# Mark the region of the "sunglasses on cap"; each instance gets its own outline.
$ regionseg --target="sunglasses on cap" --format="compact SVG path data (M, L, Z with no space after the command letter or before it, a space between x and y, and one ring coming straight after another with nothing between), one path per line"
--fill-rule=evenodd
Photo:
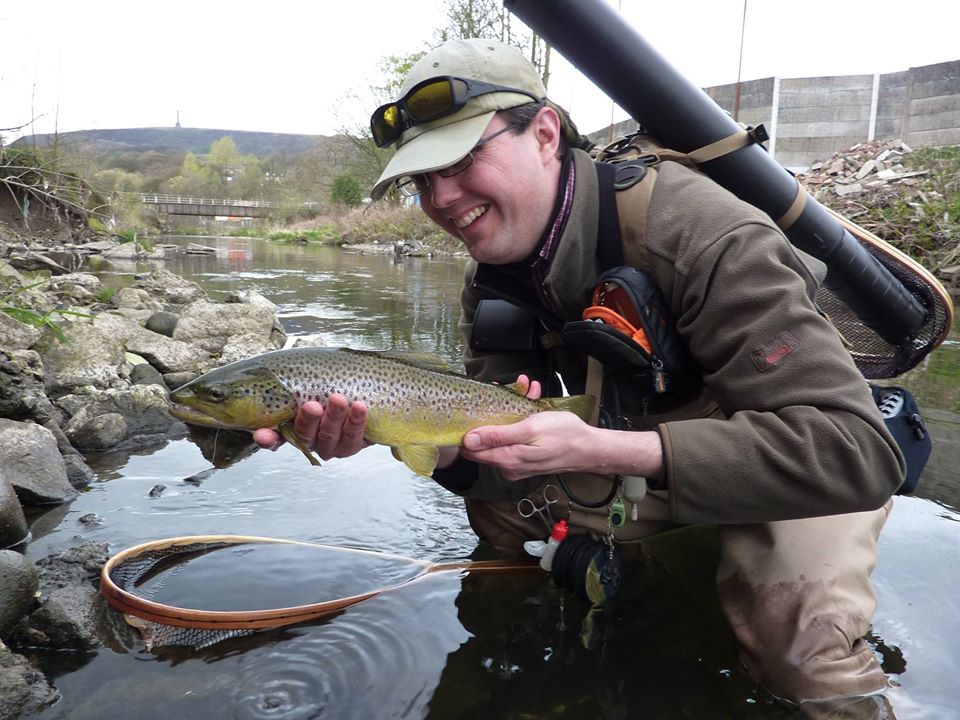
M443 76L429 79L417 84L402 99L380 106L371 117L371 131L377 147L385 147L395 142L405 130L416 125L434 121L458 112L473 98L496 92L507 92L525 95L536 101L542 100L525 90L480 81L448 76Z

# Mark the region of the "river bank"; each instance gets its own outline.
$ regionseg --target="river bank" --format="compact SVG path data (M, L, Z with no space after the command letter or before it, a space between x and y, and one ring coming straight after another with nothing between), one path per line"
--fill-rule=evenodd
M234 292L223 302L213 302L199 286L161 268L137 278L131 286L107 290L94 274L70 271L92 256L108 261L148 255L138 244L73 232L68 224L27 239L8 230L0 236L0 357L0 501L0 665L0 718L21 717L56 701L56 692L26 658L37 650L89 651L99 647L131 647L135 641L120 614L109 608L96 590L97 576L107 556L107 546L89 543L32 564L21 553L30 540L27 519L73 501L95 477L83 458L88 452L138 450L189 435L203 447L204 430L184 426L167 412L167 392L219 364L282 347L286 339L275 305L257 293ZM245 433L233 458L253 449ZM171 248L159 247L149 254L170 254ZM222 435L218 462L225 462ZM80 521L99 522L94 516Z

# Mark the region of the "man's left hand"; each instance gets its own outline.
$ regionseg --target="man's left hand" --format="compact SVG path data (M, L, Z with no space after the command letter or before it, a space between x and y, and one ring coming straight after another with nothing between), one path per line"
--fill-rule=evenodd
M548 411L535 414L511 425L484 426L470 430L464 437L461 455L468 459L497 467L507 480L518 480L537 475L576 471L588 469L595 470L589 461L590 438L597 431L571 412Z

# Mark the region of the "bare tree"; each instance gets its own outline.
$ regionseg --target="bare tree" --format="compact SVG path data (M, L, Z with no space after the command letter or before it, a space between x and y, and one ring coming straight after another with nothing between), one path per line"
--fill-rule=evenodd
M548 87L551 47L539 36L530 30L508 12L499 0L448 0L446 4L447 24L436 32L437 45L452 39L483 38L495 39L517 47L527 54L532 64L537 68L545 87Z

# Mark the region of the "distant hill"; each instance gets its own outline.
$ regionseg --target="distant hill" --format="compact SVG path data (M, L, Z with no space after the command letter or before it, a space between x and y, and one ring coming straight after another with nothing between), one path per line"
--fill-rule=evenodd
M106 129L76 131L58 134L61 147L82 146L88 151L106 154L129 151L139 152L156 151L164 153L185 153L206 154L210 149L211 144L225 136L230 136L236 144L238 151L243 154L252 154L260 158L283 154L295 155L315 149L336 140L328 136L213 129L169 127ZM56 136L52 134L38 134L21 138L12 143L11 147L48 147L52 145Z

